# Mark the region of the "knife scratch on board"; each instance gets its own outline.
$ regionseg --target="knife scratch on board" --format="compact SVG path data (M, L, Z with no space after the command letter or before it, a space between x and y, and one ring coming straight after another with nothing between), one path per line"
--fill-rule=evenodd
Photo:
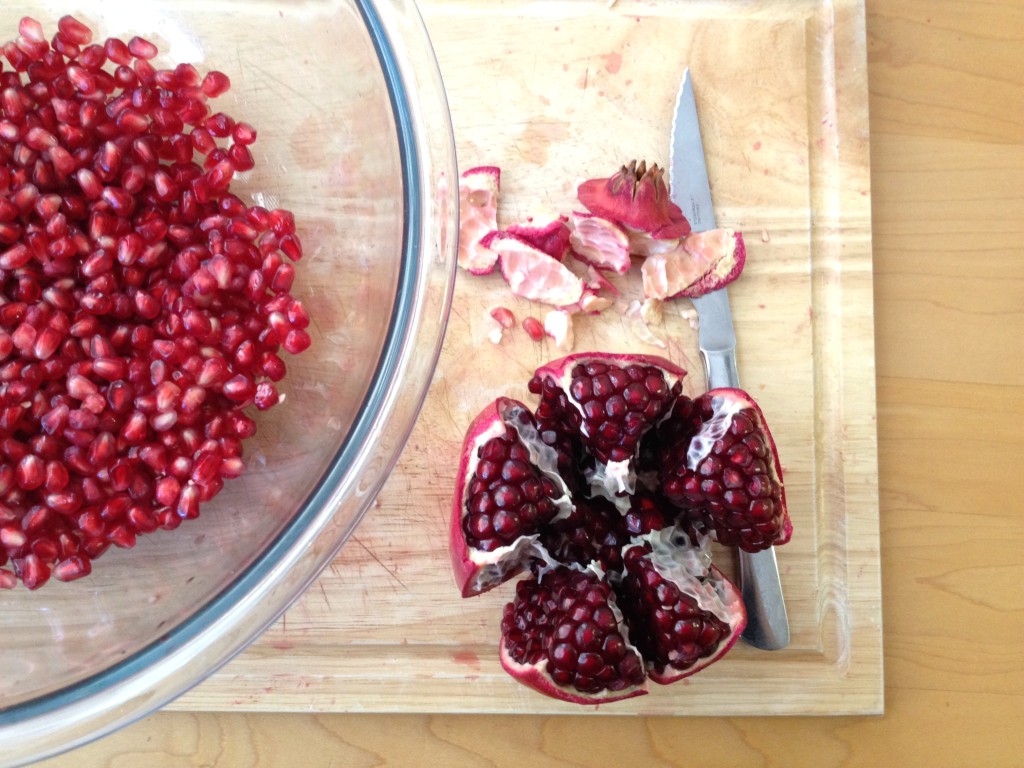
M391 569L361 540L353 535L352 540L356 542L386 573L407 591L411 591L408 586L399 578L396 572Z

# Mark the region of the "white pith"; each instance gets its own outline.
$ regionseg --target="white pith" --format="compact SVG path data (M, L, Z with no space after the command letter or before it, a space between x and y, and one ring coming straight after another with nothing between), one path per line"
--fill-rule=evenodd
M712 397L711 403L713 414L711 418L702 423L701 427L691 440L687 450L686 463L689 471L695 471L700 463L710 454L715 443L727 434L734 416L747 406L744 402L736 398L728 398L720 395Z
M637 538L623 549L623 558L630 549L650 544L652 552L647 556L655 570L661 577L674 584L682 593L692 597L703 611L711 613L729 626L735 626L737 610L730 608L730 597L723 579L716 576L710 569L711 563L710 538L696 533L698 539L694 543L685 532L673 525Z
M561 493L559 497L552 500L559 510L551 522L567 518L574 510L568 487L557 471L557 454L554 448L543 443L537 430L527 419L514 420L514 413L520 410L516 406L511 413L502 413L502 421L495 421L479 434L476 441L478 447L486 444L489 440L506 435L510 427L514 428L521 442L528 450L530 463L553 481ZM517 571L524 564L536 559L544 563L549 571L551 562L557 564L539 541L539 533L522 535L511 543L488 552L470 547L468 551L469 559L478 567L471 582L474 592L486 590L503 582L507 574ZM469 489L480 461L478 449L473 454L468 464L465 483L462 490L463 506L462 513L463 519L468 515Z

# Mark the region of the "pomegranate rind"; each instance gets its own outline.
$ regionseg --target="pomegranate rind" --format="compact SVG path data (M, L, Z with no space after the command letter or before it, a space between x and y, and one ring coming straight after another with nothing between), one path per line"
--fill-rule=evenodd
M645 695L650 692L645 685L635 686L619 691L603 691L592 694L583 693L573 688L559 685L546 673L547 660L542 660L536 664L523 664L516 661L509 655L504 638L499 642L499 660L504 670L513 678L524 685L540 693L555 699L578 705L593 705L611 703Z
M648 256L641 267L644 297L664 300L679 297L695 298L724 287L738 278L745 264L746 251L742 233L731 229L717 229L690 235L679 242L678 246L670 250Z
M590 212L619 223L628 228L646 233L657 239L674 239L684 237L692 230L680 207L670 200L668 187L664 180L663 170L654 163L648 168L643 160L638 163L634 160L608 178L589 179L580 184L577 190L578 199Z
M518 236L505 232L495 231L484 237L483 244L498 254L501 274L515 295L526 299L559 307L565 307L578 303L583 297L584 289L583 281L559 261Z
M458 470L456 492L453 499L450 517L449 540L449 553L456 585L463 597L471 597L487 591L523 572L531 562L550 560L549 556L540 543L538 533L521 536L509 545L487 552L469 546L463 530L463 520L467 512L467 492L479 459L477 453L479 448L491 438L508 434L510 414L517 409L530 412L524 404L509 398L499 398L486 406L471 423L463 443ZM548 472L564 489L564 483L558 475ZM566 496L561 505L571 505Z
M632 265L630 254L630 240L625 230L613 221L593 214L573 213L573 227L570 241L573 254L577 260L599 270L606 270L621 274L628 272Z
M499 256L482 242L486 235L497 228L497 209L500 186L500 168L493 166L480 166L469 169L461 174L459 186L459 210L460 220L457 262L460 267L475 275L483 275L493 273Z
M621 291L599 270L589 265L587 272L587 279L584 285L596 294L603 292L607 292L616 297L621 295Z
M571 234L568 224L568 217L560 216L544 225L524 224L511 224L504 231L521 239L560 262L564 260L565 256L570 251L570 240Z

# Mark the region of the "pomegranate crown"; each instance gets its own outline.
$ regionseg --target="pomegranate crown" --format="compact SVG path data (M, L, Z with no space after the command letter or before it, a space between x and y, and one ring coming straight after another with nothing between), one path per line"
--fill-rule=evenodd
M657 239L672 239L684 237L692 231L690 225L679 207L670 200L668 187L664 179L664 169L653 163L648 167L645 160L634 160L607 179L591 179L584 182L578 187L578 197L585 207L596 215L611 219L633 229L647 233Z

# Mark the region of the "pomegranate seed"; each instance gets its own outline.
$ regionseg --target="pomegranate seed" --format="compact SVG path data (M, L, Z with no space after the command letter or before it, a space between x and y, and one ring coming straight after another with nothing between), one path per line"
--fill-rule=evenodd
M538 342L544 339L545 335L543 324L538 320L531 316L527 316L521 323L523 330L527 332L531 339Z
M46 42L46 40L41 23L37 20L30 17L24 17L20 20L18 29L21 36L27 40L38 43Z
M33 490L42 486L45 481L45 464L39 457L32 454L26 454L19 462L15 471L16 482L21 489L26 490Z
M278 403L280 399L277 391L274 385L269 382L262 382L257 385L254 401L258 410L266 410Z
M135 546L136 540L136 533L127 526L122 524L115 526L108 531L106 535L109 542L120 548L131 548Z
M295 226L294 217L289 211L282 209L275 209L270 213L271 219L271 225L273 230L276 235L281 236L291 235L295 233Z
M24 243L19 243L0 254L0 269L9 270L14 270L24 266L31 260L32 254L29 248Z
M127 46L132 55L140 59L149 60L153 58L157 55L158 49L154 44L139 36L135 36L129 40Z
M207 73L202 82L201 87L202 91L207 97L212 98L218 97L230 89L230 81L227 75L219 71L214 70Z
M282 343L283 348L291 354L298 354L307 349L311 344L311 338L307 332L297 329L290 330Z
M91 560L87 557L76 555L63 560L56 565L53 570L53 576L57 579L63 582L72 581L91 574Z
M255 160L251 152L246 146L239 144L235 144L228 150L228 156L235 170L243 172L251 170L256 166Z
M65 15L59 19L58 24L59 33L62 38L79 46L91 44L92 40L92 31L82 22L70 15Z
M178 516L183 519L192 519L198 516L199 512L199 488L190 482L181 492L178 502L177 509Z
M19 559L13 561L17 572L26 588L33 590L43 585L50 578L50 568L35 554L30 554L23 558Z
M256 387L251 378L244 374L238 374L225 382L222 388L223 394L229 399L237 403L242 403L248 401L255 395Z
M302 249L301 244L297 237L292 233L281 238L279 246L281 250L287 257L293 261L297 261L301 259L302 255Z
M126 66L132 64L132 54L127 44L122 40L115 38L109 38L105 41L104 50L109 60L119 65Z
M24 136L24 140L25 144L33 149L41 151L45 149L49 149L57 145L57 138L51 133L41 126L35 126L27 130Z
M81 93L87 95L95 93L97 88L95 76L84 68L71 65L66 71L66 76L73 86Z
M25 532L13 526L5 526L0 529L0 543L9 551L16 551L22 549L28 542L28 537Z

